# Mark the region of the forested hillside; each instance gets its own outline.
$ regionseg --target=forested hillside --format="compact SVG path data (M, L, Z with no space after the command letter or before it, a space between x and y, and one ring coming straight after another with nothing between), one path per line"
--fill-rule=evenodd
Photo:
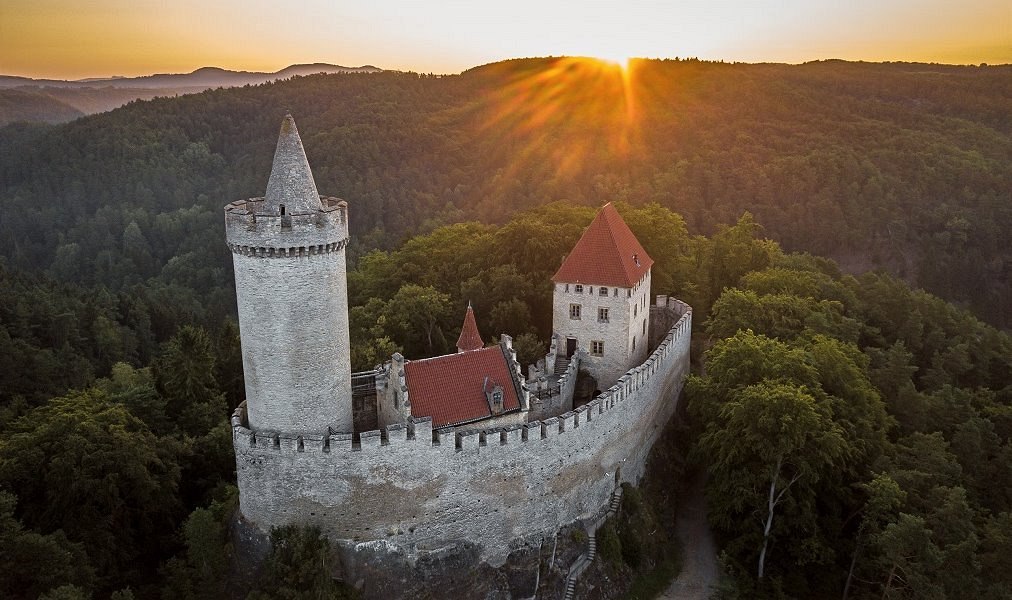
M53 123L61 123L69 121L84 115L82 111L71 104L36 90L10 89L0 89L0 126L19 121Z
M60 281L103 285L115 292L145 281L161 301L191 305L194 312L217 318L232 311L227 257L219 228L221 206L232 199L263 194L279 119L288 109L296 116L320 190L351 202L355 256L373 248L391 248L407 236L466 218L501 223L516 211L561 199L594 207L615 199L639 206L654 201L683 215L691 233L709 233L749 209L783 247L833 257L852 272L880 266L965 307L999 327L1009 327L1012 272L1008 235L1012 221L1012 68L827 62L796 66L707 63L696 61L637 61L627 71L586 59L536 59L493 64L454 76L434 77L401 72L315 76L259 86L133 103L121 109L54 127L15 125L0 130L0 251L12 268L47 272Z

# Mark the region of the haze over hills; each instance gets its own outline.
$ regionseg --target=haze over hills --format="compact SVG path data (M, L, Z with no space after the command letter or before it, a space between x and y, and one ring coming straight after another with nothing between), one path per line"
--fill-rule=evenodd
M72 80L36 79L0 74L0 126L17 121L58 123L65 122L82 115L108 111L134 100L148 100L155 97L189 94L220 87L237 87L260 84L275 80L321 73L370 73L382 70L371 65L348 67L324 63L292 65L275 72L234 71L215 67L204 67L186 74L158 74L136 77L115 77Z
M85 112L74 106L46 94L27 89L0 89L0 125L18 121L27 122L61 123L83 116Z
M375 72L382 70L371 65L365 65L358 67L349 67L324 63L291 65L276 72L259 72L237 71L214 67L203 67L186 74L157 74L134 77L113 76L106 78L90 78L79 80L36 79L16 76L0 75L0 88L17 87L28 85L33 86L66 87L109 87L139 89L229 87L260 84L278 79L322 73Z

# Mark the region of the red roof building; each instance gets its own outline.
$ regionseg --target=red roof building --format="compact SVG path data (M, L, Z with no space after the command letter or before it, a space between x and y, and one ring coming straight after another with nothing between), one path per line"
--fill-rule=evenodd
M600 389L606 389L629 369L645 360L648 352L652 260L611 203L602 207L553 277L553 336L556 340L556 354L569 360L578 350L583 352L579 368L595 378Z
M411 415L416 418L431 416L433 429L459 425L521 411L520 384L516 379L517 373L507 356L508 350L500 343L494 346L426 359L407 361L404 367L406 384L409 391L411 406Z
M608 203L598 213L551 280L556 283L573 283L628 288L634 287L649 270L654 261L648 255L612 204Z
M459 353L469 351L477 350L483 348L484 344L477 327L472 307L469 301L467 308L463 325L456 345Z

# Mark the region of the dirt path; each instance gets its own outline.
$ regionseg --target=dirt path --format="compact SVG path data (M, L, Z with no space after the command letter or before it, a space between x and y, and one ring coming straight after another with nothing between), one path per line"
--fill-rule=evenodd
M676 521L676 532L684 553L682 571L658 600L704 600L708 598L719 577L716 546L711 532L706 521L706 509L704 491L706 473L704 471L696 474L690 482Z

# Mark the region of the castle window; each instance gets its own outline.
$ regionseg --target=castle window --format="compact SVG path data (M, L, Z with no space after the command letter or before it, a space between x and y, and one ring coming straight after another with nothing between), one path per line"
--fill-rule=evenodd
M394 408L397 409L399 408L399 396L398 392L395 391L393 401L394 399Z
M581 320L581 304L570 304L569 314L571 319L576 320Z
M635 304L634 305L633 317L636 317L638 313L638 304L639 303Z
M574 287L575 294L576 293L583 293L583 286L580 284L576 284Z
M280 214L281 216L285 216L286 214L286 208L284 204L280 204Z
M643 321L642 330L642 334L645 335L646 335L646 329L647 325L646 320Z
M609 322L609 308L603 307L599 307L598 312L598 321L604 323Z
M604 348L604 341L591 341L591 354L597 356L603 356Z
M635 335L632 339L632 350L635 351L636 345L636 339Z
M614 291L613 296L618 298L619 290L618 288L614 288Z
M569 283L565 284L565 291L567 294L570 290L569 289Z
M592 295L594 291L594 290L593 286L590 286L588 290L588 293Z
M607 296L608 294L608 288L606 287L603 287L599 288L599 295L602 296Z

